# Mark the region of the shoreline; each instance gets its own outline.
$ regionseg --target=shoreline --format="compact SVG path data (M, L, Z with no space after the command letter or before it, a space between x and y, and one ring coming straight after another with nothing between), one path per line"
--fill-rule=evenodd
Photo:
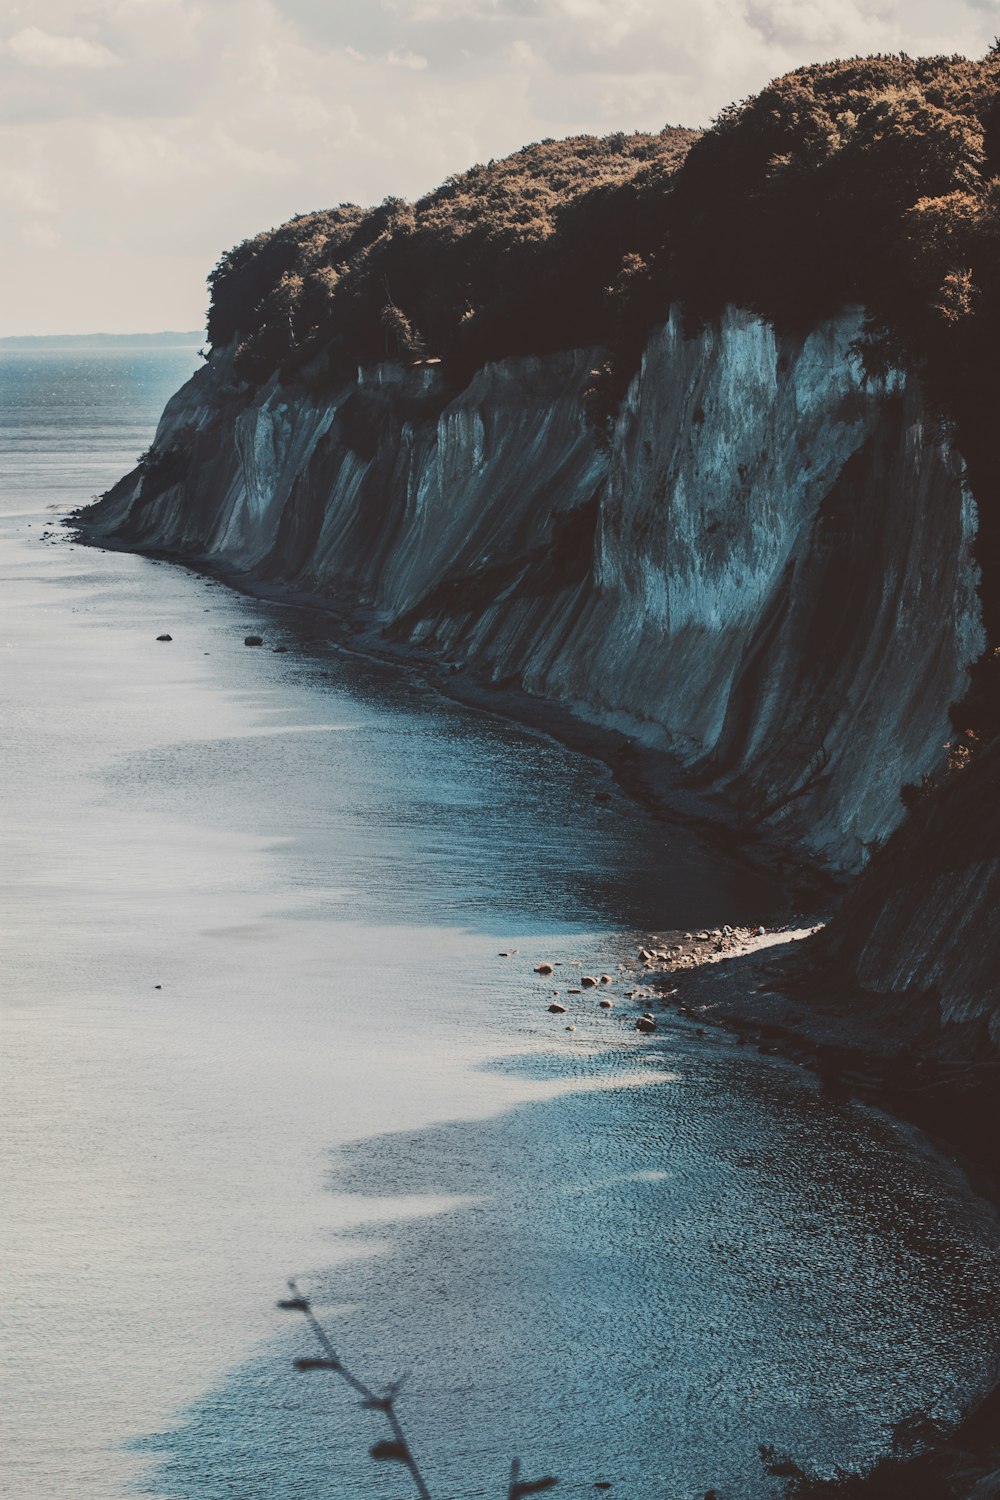
M320 629L300 643L307 648L312 641L361 659L406 669L444 698L509 723L515 723L603 766L623 794L655 819L685 830L784 889L787 920L811 917L824 921L848 890L853 877L805 861L779 839L736 827L728 803L700 793L682 762L667 750L641 745L625 730L590 718L571 704L553 702L532 694L510 679L490 680L465 663L453 663L416 646L387 638L376 612L361 606L342 609L328 599L226 570L204 556L189 557L160 548L126 544L87 530L84 506L61 518L80 544L100 550L133 554L174 565L222 584L245 597L313 618Z
M651 934L623 978L635 1017L668 1014L673 1026L681 1022L697 1036L721 1028L764 1055L781 1058L816 1075L824 1092L852 1100L886 1117L906 1139L910 1150L930 1153L956 1171L970 1199L991 1209L995 1233L1000 1237L1000 1151L991 1129L1000 1065L986 1065L984 1077L970 1093L933 1064L935 1059L908 1052L904 1063L884 1032L837 1008L809 1006L803 995L807 985L815 998L815 974L803 972L801 947L819 928L759 930ZM889 1452L869 1470L851 1478L848 1492L838 1478L819 1480L800 1467L785 1495L838 1496L848 1493L860 1500L911 1500L918 1494L932 1500L991 1500L1000 1494L1000 1350L988 1386L969 1403L959 1421L948 1428L915 1413L913 1434L904 1422ZM797 1456L776 1453L777 1477L792 1475Z
M908 1092L895 1066L902 1046L925 1075L911 1085L909 1092L928 1094L929 1049L920 1050L920 1018L903 1021L904 996L882 1013L902 1026L893 1036L859 1012L865 993L845 994L834 975L825 988L800 944L820 932L851 885L851 878L810 865L773 840L747 837L725 820L725 806L702 797L683 782L684 768L669 753L636 746L624 731L583 718L568 705L546 702L507 682L484 681L414 647L386 640L373 611L339 609L328 600L229 573L202 556L189 558L161 549L128 545L88 532L81 508L61 518L78 543L100 550L138 554L218 582L247 598L314 618L323 631L302 639L303 648L319 643L347 655L407 671L440 696L505 722L513 722L603 766L622 794L658 820L683 829L772 882L784 893L782 914L761 939L739 928L718 952L669 930L648 936L651 950L681 941L681 954L656 972L670 983L680 974L694 987L694 1008L703 1022L723 1026L811 1068L828 1086L842 1089L905 1120L912 1117L897 1104ZM1000 1207L1000 1146L986 1156L962 1150L960 1134L948 1129L947 1109L934 1125L932 1112L921 1108L918 1124L974 1161L973 1171L988 1174L991 1186L982 1196ZM722 984L735 973L734 962L744 966L740 984ZM1000 1081L1000 1061L983 1067Z
M433 692L478 711L527 728L603 765L623 794L655 818L681 828L776 882L784 893L785 917L767 932L713 930L707 937L666 931L648 936L649 960L639 958L631 978L640 993L620 1002L622 1019L641 1018L644 1004L695 1031L720 1026L766 1055L777 1055L816 1074L824 1089L835 1090L889 1115L900 1127L915 1128L960 1171L973 1197L1000 1208L1000 1152L976 1123L995 1079L1000 1080L1000 1064L984 1066L984 1080L969 1093L920 1044L919 1017L894 1036L886 1029L886 1018L901 1020L902 1002L882 1012L881 1027L859 1009L864 997L821 986L805 940L818 932L849 882L810 867L765 840L749 838L724 822L724 811L681 783L682 768L665 753L634 745L625 732L581 718L571 707L534 698L512 683L485 681L417 648L386 640L372 612L338 610L330 601L233 575L202 558L186 558L163 550L125 545L89 532L78 511L59 518L75 542L99 550L138 554L213 580L252 600L295 612L306 624L315 621L314 644L416 674ZM979 1413L1000 1401L997 1383L947 1437L979 1479L1000 1463L992 1438ZM908 1493L872 1487L871 1496ZM308 652L311 640L304 634L300 645Z

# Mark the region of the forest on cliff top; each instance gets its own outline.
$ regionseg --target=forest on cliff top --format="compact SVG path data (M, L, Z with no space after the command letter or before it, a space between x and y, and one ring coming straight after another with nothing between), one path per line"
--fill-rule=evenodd
M868 317L861 352L871 374L895 367L912 370L960 447L979 506L984 616L992 647L1000 646L1000 457L993 432L1000 396L1000 55L999 44L984 58L877 56L804 67L775 80L755 96L725 109L709 129L546 141L453 177L414 204L393 198L372 209L349 205L300 216L225 253L210 277L209 339L214 347L236 345L236 372L253 386L271 377L340 380L359 365L389 358L438 357L451 383L460 386L488 359L596 344L608 351L590 391L591 416L600 431L607 431L652 327L678 302L692 331L731 303L759 313L792 338L845 305L863 305ZM992 649L977 669L972 694L958 719L985 734L1000 731L1000 659Z
M710 317L726 300L760 312L785 329L804 328L846 303L864 303L879 320L883 360L927 355L948 335L965 337L995 320L1000 226L1000 53L984 59L877 57L807 67L777 79L755 97L725 109L709 130L547 141L457 175L414 204L393 198L370 210L350 205L301 216L227 251L210 277L209 338L216 347L237 340L241 373L259 382L297 353L327 347L350 366L389 356L433 355L466 372L489 359L593 343L613 346L629 328L645 332L671 301L682 300L693 318Z

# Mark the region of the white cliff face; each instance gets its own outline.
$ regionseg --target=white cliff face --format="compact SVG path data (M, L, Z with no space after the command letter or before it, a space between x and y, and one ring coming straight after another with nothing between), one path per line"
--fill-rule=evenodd
M967 668L982 646L971 549L975 520L959 466L928 426L917 394L900 381L867 387L849 350L861 317L847 313L798 342L780 338L759 319L731 310L717 327L685 340L676 316L653 335L618 421L609 455L598 451L584 421L582 395L594 357L586 351L488 366L454 399L433 368L377 370L331 396L270 385L250 399L226 394L227 362L219 357L167 407L157 444L178 449L180 472L124 481L91 515L92 529L373 609L395 633L469 662L670 750L748 826L769 829L831 866L856 867L901 818L900 786L940 763L950 705L965 689Z
M674 319L652 340L618 423L595 553L590 599L596 620L579 660L567 653L533 684L642 721L636 732L664 739L729 796L743 818L786 827L791 838L833 863L850 866L898 820L898 788L937 762L948 731L947 706L964 691L966 666L982 647L971 550L975 510L962 488L959 462L929 433L917 397L899 384L867 390L849 348L859 321L845 316L790 347L758 320L733 312L719 329L685 342Z

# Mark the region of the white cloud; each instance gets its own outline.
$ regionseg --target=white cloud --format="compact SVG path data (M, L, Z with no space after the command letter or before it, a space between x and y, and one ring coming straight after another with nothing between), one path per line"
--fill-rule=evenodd
M874 50L985 52L997 28L996 8L963 0L607 0L17 0L0 27L0 156L0 198L15 230L0 242L0 294L16 286L18 296L3 318L5 332L197 325L205 305L204 277L224 248L293 214L347 200L375 203L389 193L415 197L449 174L542 137L706 123L723 107L799 64Z
M389 50L384 61L391 67L402 68L414 71L422 71L428 67L428 58L407 49L394 49Z
M30 249L50 253L56 251L62 244L62 235L49 224L35 222L27 224L22 228L21 235L22 240Z
M5 50L20 63L31 67L47 69L90 70L121 66L123 60L106 46L77 35L70 36L51 33L36 26L28 26L15 33L5 44Z
M0 203L6 204L15 215L53 214L58 211L58 201L44 180L44 173L28 166L0 165Z
M897 0L749 0L746 13L749 24L766 42L788 48L836 48L847 41L853 52L891 47L899 33Z

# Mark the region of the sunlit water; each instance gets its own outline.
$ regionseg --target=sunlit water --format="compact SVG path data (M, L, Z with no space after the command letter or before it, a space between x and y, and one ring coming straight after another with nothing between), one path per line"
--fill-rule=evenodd
M987 1373L1000 1330L994 1226L947 1165L859 1106L825 1099L806 1075L674 1022L648 1040L582 996L568 1019L549 1016L540 957L612 968L644 928L767 919L776 896L758 879L616 799L597 805L601 769L521 730L453 706L398 672L343 656L324 641L322 621L258 604L170 565L73 546L52 520L116 477L148 443L158 407L195 361L163 353L0 359L2 742L3 1291L0 1305L4 1492L19 1500L403 1498L408 1476L366 1456L383 1429L332 1377L293 1373L293 1356L314 1353L301 1322L272 1308L291 1272L314 1294L345 1354L375 1384L409 1371L399 1406L436 1500L502 1495L511 1455L581 1497L600 1479L631 1500L767 1494L755 1446L771 1441L819 1464L859 1462L885 1447L889 1424L919 1408L950 1417Z

